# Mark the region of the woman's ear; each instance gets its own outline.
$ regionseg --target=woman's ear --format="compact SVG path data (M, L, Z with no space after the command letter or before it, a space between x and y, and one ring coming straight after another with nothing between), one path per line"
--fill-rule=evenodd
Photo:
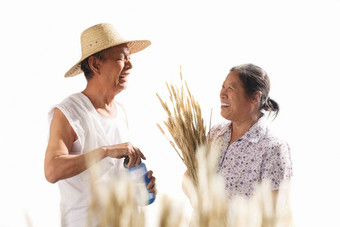
M262 96L262 92L260 91L256 91L254 94L252 101L254 103L260 103L261 101Z
M89 56L88 63L89 65L94 74L97 73L95 74L100 74L100 62L96 57L92 56L90 58Z

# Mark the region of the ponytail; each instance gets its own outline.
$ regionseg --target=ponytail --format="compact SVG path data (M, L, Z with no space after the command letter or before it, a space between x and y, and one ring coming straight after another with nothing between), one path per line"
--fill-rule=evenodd
M279 112L279 104L275 101L269 97L268 97L264 103L261 109L265 109L264 110L269 112L269 114L272 112L274 112L274 118L276 118Z

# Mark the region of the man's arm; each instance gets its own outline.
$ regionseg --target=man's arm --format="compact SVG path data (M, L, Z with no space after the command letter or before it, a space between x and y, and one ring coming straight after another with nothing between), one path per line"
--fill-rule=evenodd
M54 183L60 180L72 177L79 174L105 157L121 158L129 156L130 160L128 166L130 167L139 163L140 158L146 159L145 158L141 151L130 143L126 143L115 145L101 147L86 153L75 155L70 155L69 152L71 149L73 143L77 138L76 134L65 116L60 110L56 108L53 117L50 128L50 135L45 155L44 170L47 181Z

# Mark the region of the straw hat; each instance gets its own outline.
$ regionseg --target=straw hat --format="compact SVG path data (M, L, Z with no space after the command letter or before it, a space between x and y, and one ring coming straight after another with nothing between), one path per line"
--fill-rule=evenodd
M65 77L71 77L82 73L80 64L83 60L92 55L102 50L115 46L122 44L127 44L128 47L131 54L135 53L144 49L152 43L148 40L125 40L117 31L115 27L110 24L106 23L102 23L93 26L89 28L82 32L81 37L81 48L82 54L81 58L71 69L66 72Z

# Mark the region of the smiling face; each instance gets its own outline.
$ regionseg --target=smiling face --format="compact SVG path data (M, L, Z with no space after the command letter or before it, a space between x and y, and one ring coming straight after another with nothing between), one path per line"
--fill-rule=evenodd
M120 46L111 47L108 51L106 55L104 60L100 62L99 75L100 73L102 83L101 84L102 88L105 89L112 90L118 93L126 88L129 74L132 67L130 60L130 54L127 45L118 45Z
M226 119L231 121L238 122L244 121L258 114L258 106L257 102L248 97L246 93L237 71L231 71L227 76L224 82L220 93L221 107L221 115Z

